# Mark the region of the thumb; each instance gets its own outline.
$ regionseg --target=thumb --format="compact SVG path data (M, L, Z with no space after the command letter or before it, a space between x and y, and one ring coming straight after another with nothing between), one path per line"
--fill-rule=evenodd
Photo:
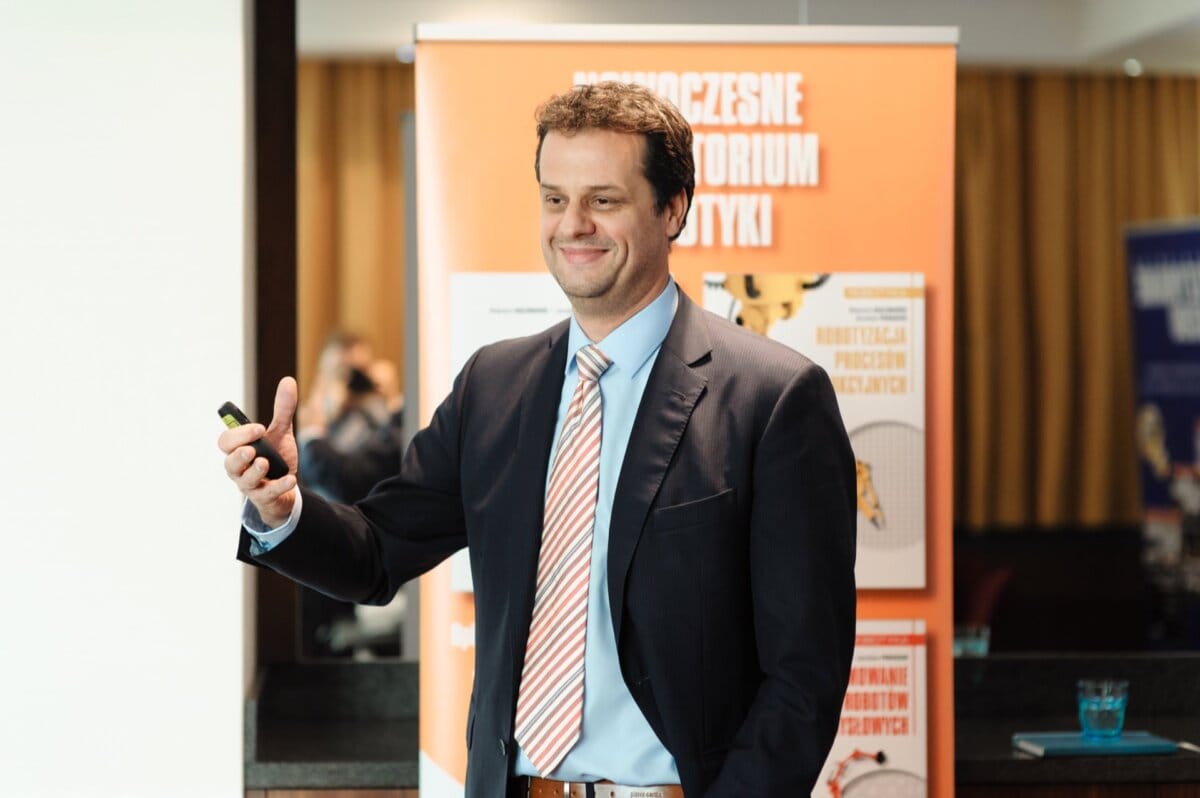
M290 428L298 403L298 387L295 379L290 376L286 376L279 381L275 397L272 422L270 426L272 430L286 430Z

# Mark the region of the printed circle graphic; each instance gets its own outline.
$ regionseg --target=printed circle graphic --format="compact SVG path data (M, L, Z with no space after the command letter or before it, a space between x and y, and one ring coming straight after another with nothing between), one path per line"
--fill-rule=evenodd
M904 548L922 542L925 536L925 480L924 433L917 428L901 422L886 421L868 424L853 431L849 436L858 465L859 494L857 520L858 545L868 549L884 550Z
M926 781L917 775L905 771L884 769L864 774L853 779L843 788L843 798L927 798L927 788Z

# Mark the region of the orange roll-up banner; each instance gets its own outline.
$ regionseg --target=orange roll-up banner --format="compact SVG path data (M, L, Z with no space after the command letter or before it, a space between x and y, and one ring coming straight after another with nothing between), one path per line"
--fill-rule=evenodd
M417 187L420 318L420 414L424 424L449 390L454 375L452 283L465 273L545 273L539 241L539 195L534 174L534 110L543 100L577 83L613 79L643 83L676 103L697 132L697 189L690 221L671 254L671 270L683 290L702 303L708 275L750 274L904 273L924 296L924 571L913 579L879 583L912 585L859 590L859 620L908 622L924 632L923 683L928 796L953 796L954 748L952 641L952 477L953 169L956 30L948 28L691 26L492 26L422 25L417 28L416 71ZM466 764L465 726L474 662L474 607L452 561L426 576L421 587L421 798L461 796ZM824 772L814 795L829 794ZM843 761L839 774L860 765Z

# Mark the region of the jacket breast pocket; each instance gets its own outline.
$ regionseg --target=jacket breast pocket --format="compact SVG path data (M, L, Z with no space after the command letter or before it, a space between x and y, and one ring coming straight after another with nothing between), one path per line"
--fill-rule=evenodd
M652 527L658 531L682 530L687 528L721 522L729 518L732 513L736 494L734 488L728 488L714 495L674 505L656 508L652 514Z

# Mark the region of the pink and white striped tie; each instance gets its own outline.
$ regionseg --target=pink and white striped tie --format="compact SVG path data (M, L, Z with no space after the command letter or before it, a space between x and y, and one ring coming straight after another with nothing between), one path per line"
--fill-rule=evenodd
M538 563L534 604L516 709L515 738L538 771L544 775L554 770L579 738L581 730L588 593L593 531L598 486L601 439L601 392L597 380L612 363L594 344L581 348L576 355L579 379L562 428L546 495L542 540Z

